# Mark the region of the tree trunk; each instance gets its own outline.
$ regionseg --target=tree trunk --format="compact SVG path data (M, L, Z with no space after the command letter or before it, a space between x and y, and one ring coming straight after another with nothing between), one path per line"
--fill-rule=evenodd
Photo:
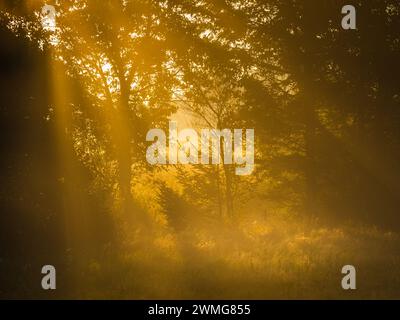
M305 156L304 163L305 185L305 208L308 215L313 216L317 214L317 179L318 171L316 158L315 158L317 150L317 120L315 110L311 102L307 99L303 97L302 102L304 104L304 108L306 111L304 124L305 126L304 141L305 139Z
M228 217L231 218L233 217L234 213L233 199L232 180L230 169L233 166L224 164L225 155L224 152L224 147L225 141L222 140L224 139L220 139L220 156L222 164L222 167L225 179L225 194L226 212Z

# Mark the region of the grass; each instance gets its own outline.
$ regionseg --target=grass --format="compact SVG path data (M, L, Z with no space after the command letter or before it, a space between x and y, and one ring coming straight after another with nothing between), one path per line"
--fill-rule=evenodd
M190 226L178 234L165 228L142 237L140 242L132 237L127 237L123 249L107 258L89 261L79 277L79 289L72 296L83 298L155 299L400 299L400 238L398 234L381 230L375 227L360 226L349 224L339 227L328 227L296 219L283 219L278 216L265 218L261 216L253 215L234 223L199 224ZM357 272L357 289L346 291L341 288L342 267L348 264L355 265Z

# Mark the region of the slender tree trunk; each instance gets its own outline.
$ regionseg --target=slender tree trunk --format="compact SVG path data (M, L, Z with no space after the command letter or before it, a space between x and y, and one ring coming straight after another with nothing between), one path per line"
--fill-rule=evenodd
M227 213L230 218L233 218L234 214L234 203L233 194L232 173L230 169L232 165L223 165L224 173L225 177L226 191L226 201Z
M313 216L317 214L317 177L318 173L317 162L315 157L317 152L316 140L317 128L317 120L315 110L313 106L311 101L304 97L301 102L304 103L304 108L306 111L304 124L305 126L305 131L304 135L305 143L305 156L304 163L305 185L305 208L308 215Z
M222 218L223 216L222 200L221 191L220 174L219 165L216 166L216 171L217 193L218 209L219 217Z
M223 171L225 180L225 198L227 217L232 218L234 214L233 200L232 179L231 175L230 168L233 165L228 165L224 164L225 155L224 148L225 141L222 140L224 139L220 139L220 150L222 166Z
M131 214L132 206L131 182L132 148L132 131L130 126L135 124L130 124L131 114L129 107L129 89L128 84L123 75L120 75L120 89L121 87L120 99L117 114L118 118L116 122L120 127L116 129L117 133L118 173L123 211L126 214Z

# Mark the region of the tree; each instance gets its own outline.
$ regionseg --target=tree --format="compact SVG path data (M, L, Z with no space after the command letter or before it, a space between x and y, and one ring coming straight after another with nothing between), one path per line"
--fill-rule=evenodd
M388 212L397 206L393 197L397 192L394 170L385 170L385 166L398 167L391 159L398 156L398 136L394 128L398 125L397 99L398 90L395 86L397 73L387 73L389 61L391 70L398 70L399 52L394 33L399 23L399 5L392 1L360 1L357 5L358 29L346 31L341 28L341 8L346 3L326 1L316 3L291 1L272 1L267 5L258 2L253 9L257 20L253 40L260 53L260 69L270 60L270 51L275 52L280 66L286 72L289 85L293 90L293 98L289 100L293 112L290 116L290 127L298 133L298 143L302 146L301 159L295 161L303 164L301 169L306 183L306 210L315 215L322 211L332 210L337 217L341 212L355 216L360 214L378 217L382 203L389 204L383 209ZM394 216L388 213L387 219L393 222ZM268 19L268 11L273 13L273 18Z
M103 152L107 151L109 160L116 159L118 166L118 182L120 193L125 213L131 209L131 168L134 163L143 163L144 136L149 127L160 125L173 110L169 97L174 81L173 75L167 66L168 54L162 22L163 16L163 8L153 1L135 1L131 2L119 1L85 1L78 3L74 1L64 1L57 6L57 26L53 33L53 57L56 62L57 73L65 73L79 83L85 97L85 102L74 106L74 114L65 116L72 122L73 132L92 140L101 142ZM89 134L87 124L93 123L95 127ZM49 38L42 37L36 41L49 43ZM75 93L63 92L64 97ZM67 90L60 86L55 90ZM92 155L97 150L91 150Z

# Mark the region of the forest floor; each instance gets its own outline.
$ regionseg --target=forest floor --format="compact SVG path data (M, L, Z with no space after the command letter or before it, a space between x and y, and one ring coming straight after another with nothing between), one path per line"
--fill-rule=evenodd
M149 240L138 242L133 241L113 259L100 259L90 261L80 276L80 282L86 289L73 294L82 298L149 299L400 299L400 237L397 233L382 231L375 227L366 227L348 224L342 227L321 227L316 223L300 222L295 219L283 219L276 217L253 217L234 223L210 226L194 226L179 234L168 232L161 233ZM357 290L343 290L341 286L342 274L342 267L349 264L355 266L357 273Z

